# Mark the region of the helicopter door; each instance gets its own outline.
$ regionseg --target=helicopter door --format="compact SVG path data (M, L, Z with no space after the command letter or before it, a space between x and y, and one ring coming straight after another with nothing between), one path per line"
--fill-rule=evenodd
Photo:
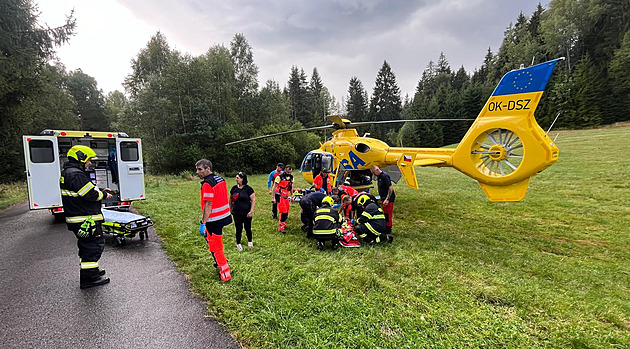
M116 138L118 152L117 157L118 162L120 201L141 200L145 199L144 190L144 176L142 156L142 151L140 139L122 138Z
M349 170L342 164L340 164L337 171L336 178L334 185L334 186L338 186L344 182L346 178L349 174Z
M29 209L39 209L57 207L62 207L61 193L59 185L59 179L61 175L57 138L53 136L23 136L23 143L26 169L29 204Z
M387 173L389 175L392 182L397 183L400 179L402 177L402 173L399 168L398 165L390 165L390 166L383 168L382 171Z
M312 156L312 169L313 177L318 176L322 169L322 154L320 153L313 153Z

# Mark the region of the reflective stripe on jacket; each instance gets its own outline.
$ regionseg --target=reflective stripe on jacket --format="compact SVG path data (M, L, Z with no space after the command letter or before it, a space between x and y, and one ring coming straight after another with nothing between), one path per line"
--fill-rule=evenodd
M340 217L338 212L334 208L328 207L318 208L315 214L313 230L313 234L317 235L330 234L336 234L337 230L340 226Z
M69 161L64 164L60 179L60 186L63 206L66 217L67 224L80 224L90 216L95 221L103 221L104 219L101 210L101 201L106 195L96 187L92 182L87 172L82 169L79 162Z

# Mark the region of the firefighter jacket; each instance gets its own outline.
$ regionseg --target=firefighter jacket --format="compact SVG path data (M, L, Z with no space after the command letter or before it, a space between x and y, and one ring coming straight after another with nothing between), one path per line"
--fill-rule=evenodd
M340 216L336 209L329 207L318 208L315 214L313 232L314 235L321 235L336 234L341 222Z
M374 202L370 202L365 208L357 219L358 223L363 225L371 232L377 236L385 232L385 216L382 209Z
M79 225L90 217L96 222L101 222L104 220L101 209L101 201L106 195L98 189L92 182L87 172L82 169L79 162L69 161L64 164L60 179L60 186L63 206L66 217L66 222L69 228Z

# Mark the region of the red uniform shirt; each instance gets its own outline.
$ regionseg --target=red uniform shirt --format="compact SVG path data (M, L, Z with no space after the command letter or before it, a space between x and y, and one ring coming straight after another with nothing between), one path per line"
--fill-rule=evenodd
M323 188L328 195L331 191L330 176L326 176L326 180L325 178L326 183L324 185L324 180L321 174L315 177L313 181L313 184L317 190L319 190Z
M348 195L353 196L359 193L358 192L358 191L350 186L342 185L338 186Z
M215 174L211 174L202 181L201 192L201 206L202 212L205 205L206 201L211 201L211 211L207 222L214 222L230 216L229 197L228 195L227 184L223 178Z

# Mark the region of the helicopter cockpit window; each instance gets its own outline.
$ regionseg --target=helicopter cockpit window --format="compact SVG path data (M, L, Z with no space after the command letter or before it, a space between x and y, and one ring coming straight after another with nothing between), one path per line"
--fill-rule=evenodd
M311 171L312 169L312 153L308 153L306 157L304 159L301 167L301 171L306 172Z
M367 144L363 143L357 143L355 147L356 150L361 153L366 153L370 151L370 147Z

